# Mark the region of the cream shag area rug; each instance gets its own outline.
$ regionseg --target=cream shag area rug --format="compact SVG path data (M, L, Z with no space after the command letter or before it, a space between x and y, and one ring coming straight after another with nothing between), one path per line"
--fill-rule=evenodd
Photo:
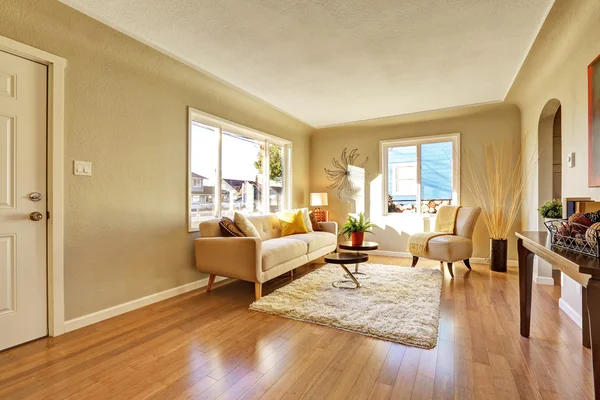
M370 278L360 280L362 287L357 289L333 288L332 282L343 279L344 271L339 265L327 264L250 305L250 309L279 316L336 328L394 342L426 349L434 348L437 342L440 308L442 273L438 270L375 264L360 264L359 271L369 274ZM352 272L355 266L348 266Z

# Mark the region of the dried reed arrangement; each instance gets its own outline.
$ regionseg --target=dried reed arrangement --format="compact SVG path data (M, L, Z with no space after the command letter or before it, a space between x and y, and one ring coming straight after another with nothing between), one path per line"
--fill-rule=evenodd
M524 172L523 160L524 156L522 150L517 151L516 143L508 144L503 141L483 146L483 152L477 152L467 151L461 162L462 178L475 201L482 209L482 217L491 239L498 240L506 240L510 230L519 212L524 188L530 177L537 158L535 153L528 162L527 168L528 172Z

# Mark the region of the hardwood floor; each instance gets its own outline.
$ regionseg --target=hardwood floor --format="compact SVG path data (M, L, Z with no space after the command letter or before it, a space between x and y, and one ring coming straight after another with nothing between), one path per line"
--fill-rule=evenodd
M531 339L520 338L518 322L518 275L514 267L507 274L491 273L486 265L474 265L470 273L462 263L456 263L454 280L445 270L438 346L432 350L422 350L333 329L250 311L246 308L254 300L254 284L244 282L216 285L211 293L194 291L55 338L46 338L0 353L0 399L140 399L144 398L161 399L418 399L441 398L472 399L589 399L593 399L591 352L581 346L581 331L557 306L561 286L534 286ZM287 274L264 285L264 295L288 283L291 277ZM409 266L411 260L372 256L370 262ZM297 278L322 264L314 264L295 271ZM438 263L421 260L419 267L440 268Z

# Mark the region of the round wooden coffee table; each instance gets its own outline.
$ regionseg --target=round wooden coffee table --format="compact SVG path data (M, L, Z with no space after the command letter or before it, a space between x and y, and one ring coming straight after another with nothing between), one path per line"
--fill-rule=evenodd
M339 265L347 273L344 276L350 279L333 282L332 285L337 288L352 289L360 288L362 286L355 276L350 272L346 266L346 264L354 264L358 265L359 263L368 261L368 254L362 253L357 253L343 252L341 253L333 253L324 257L324 261L327 263L335 264Z
M347 241L339 243L339 249L345 250L356 251L356 254L360 254L360 252L376 250L378 249L378 243L374 242L365 241L360 245L353 245L351 241ZM355 271L352 273L353 277L366 279L370 277L365 273L359 271L359 263L355 263ZM349 278L347 275L344 277Z

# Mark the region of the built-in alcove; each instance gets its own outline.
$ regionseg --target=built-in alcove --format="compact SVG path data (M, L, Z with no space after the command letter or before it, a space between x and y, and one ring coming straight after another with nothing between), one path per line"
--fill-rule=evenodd
M565 198L566 209L566 216L567 218L576 213L585 213L599 211L600 209L600 202L593 200L590 198Z
M552 146L552 197L555 199L562 199L562 128L561 107L560 105L554 117L553 127Z

